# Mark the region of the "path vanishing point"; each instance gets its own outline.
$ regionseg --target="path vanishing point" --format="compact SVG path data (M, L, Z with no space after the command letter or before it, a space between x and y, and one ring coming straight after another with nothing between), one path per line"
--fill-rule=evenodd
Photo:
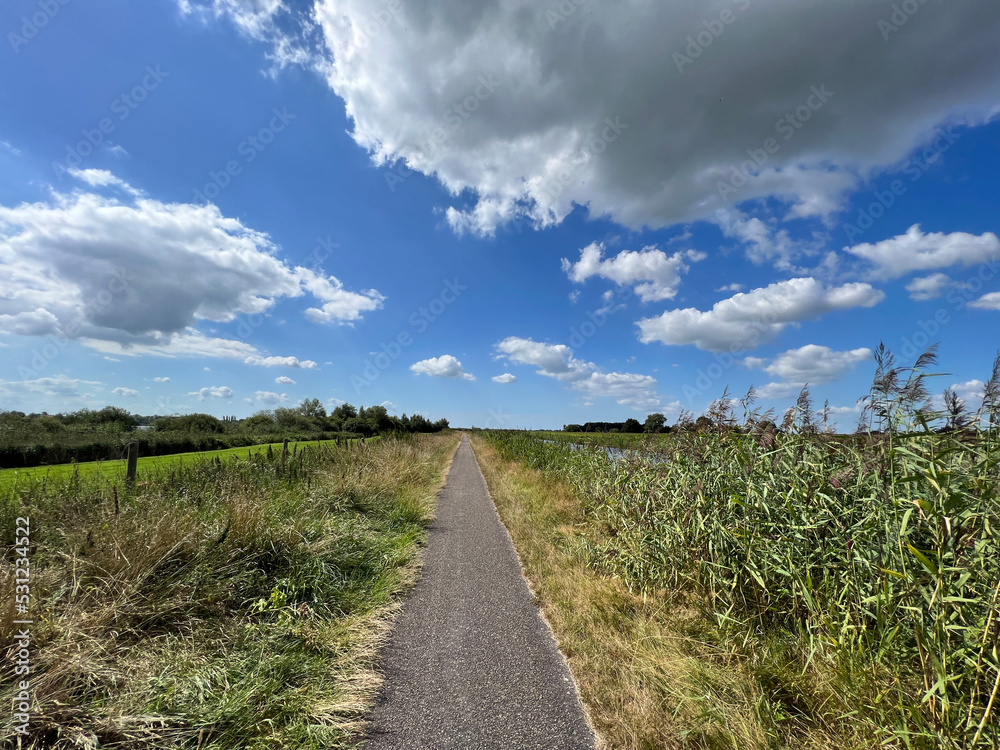
M365 750L593 750L596 744L567 667L525 581L515 549L498 516L467 436L463 437L438 501L420 578L404 605L383 658L385 681L376 704Z

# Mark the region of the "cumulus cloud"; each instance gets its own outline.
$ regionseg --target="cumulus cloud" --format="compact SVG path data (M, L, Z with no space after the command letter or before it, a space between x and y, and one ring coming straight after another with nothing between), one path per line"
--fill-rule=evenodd
M295 385L296 381L286 376L280 376L275 378L275 384Z
M1000 292L993 292L984 295L978 299L969 303L969 306L974 308L988 310L1000 310Z
M594 366L590 363L576 359L571 348L561 344L548 344L518 337L508 337L495 345L498 353L513 363L531 365L538 367L538 374L549 376L567 382L578 381L587 377L595 370Z
M473 375L464 371L461 362L453 356L448 354L420 361L413 364L409 369L418 374L424 374L435 377L469 380L472 381L476 379Z
M653 377L634 373L602 372L596 364L577 359L569 347L561 344L548 344L518 337L509 337L496 344L498 356L516 364L523 364L538 367L537 374L546 376L568 383L571 389L583 393L587 397L603 397L614 398L617 403L641 410L665 409L662 399L657 392L657 381Z
M409 168L437 178L456 198L446 215L456 230L487 234L507 222L521 219L543 226L560 222L577 204L630 227L661 226L711 216L716 210L747 200L772 197L789 206L788 216L812 216L838 209L843 194L878 169L902 162L915 148L933 139L934 127L982 123L994 113L1000 87L994 48L1000 5L928 3L896 31L884 26L893 11L886 3L773 2L725 4L733 23L719 21L721 7L669 0L622 5L593 3L567 14L521 0L446 0L375 7L367 0L316 0L309 9L275 0L178 0L182 10L230 18L248 37L271 41L270 57L282 65L295 61L321 71L329 85L344 101L355 141L380 165L402 160ZM719 189L750 160L752 177L730 194ZM926 50L963 50L944 66ZM699 35L709 39L708 46L692 48ZM715 39L705 24L722 29ZM769 138L779 147L765 152ZM458 200L469 189L472 201Z
M581 283L594 276L605 278L615 282L620 286L634 286L634 291L643 302L671 299L676 296L682 275L690 269L687 261L696 262L706 259L707 254L692 250L674 253L670 256L653 246L643 248L641 252L623 251L611 259L603 259L604 243L592 243L581 250L580 258L575 264L566 258L562 259L562 268L573 282Z
M153 381L159 383L163 383L170 382L171 378L166 376L162 376L164 377L155 377L154 376Z
M249 365L269 367L276 366L281 366L293 368L316 369L318 366L316 362L311 360L300 360L294 356L282 357L278 356L264 357L255 355L244 359L244 363Z
M995 234L988 232L978 236L962 232L946 233L924 233L919 224L910 227L906 233L874 244L864 243L852 247L844 248L846 252L869 262L871 266L866 273L872 280L887 280L901 277L909 273L949 267L959 265L965 267L1000 261L1000 240Z
M748 367L761 369L773 376L797 385L826 383L836 380L859 364L868 361L873 357L869 348L860 348L848 351L835 351L829 347L811 344L784 352L769 362L758 358L748 358L743 361Z
M199 401L203 401L209 398L221 398L225 399L232 398L234 394L231 388L224 386L212 386L202 388L197 391L190 392L186 395L193 396L197 396Z
M113 394L125 397L133 397L138 395L139 393L137 390L125 387L117 387L112 390Z
M280 394L268 391L256 391L254 398L258 401L267 405L274 405L288 401L288 396L285 394Z
M0 331L29 335L59 335L112 354L157 354L162 356L259 357L258 350L242 341L208 338L196 329L199 321L232 322L239 316L266 313L281 299L311 295L323 305L306 313L313 320L350 325L365 312L382 306L382 297L376 292L348 292L338 280L305 268L290 266L276 256L278 249L267 236L223 215L215 205L169 204L142 197L126 202L92 193L80 192L69 195L54 193L49 201L10 207L0 205Z
M944 273L936 273L928 276L915 278L905 287L914 301L924 301L940 297L948 288L961 287L965 285L953 280Z
M669 345L694 345L708 351L741 351L751 349L774 338L787 327L831 312L860 307L872 307L884 299L885 294L866 283L853 283L832 287L825 286L814 278L805 277L783 281L720 301L707 311L690 308L668 311L659 316L638 321L642 343L660 342Z
M494 376L491 381L501 384L509 384L514 382L518 379L513 374L509 373L505 373L498 376Z

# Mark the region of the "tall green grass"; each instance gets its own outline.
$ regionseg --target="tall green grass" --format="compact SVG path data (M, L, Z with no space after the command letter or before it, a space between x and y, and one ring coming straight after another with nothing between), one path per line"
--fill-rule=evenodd
M16 516L31 517L33 712L26 748L333 748L353 745L378 678L373 673L373 657L399 592L410 579L432 499L456 439L452 436L383 439L370 446L308 446L283 456L276 450L149 468L130 489L114 476L73 474L7 487L0 496L0 539L7 546L0 574L0 641L7 650L13 627L13 535ZM0 667L0 702L10 706L17 690L10 653Z
M673 591L694 595L732 650L761 666L756 675L766 684L772 678L776 734L799 721L822 722L891 746L922 748L997 748L1000 744L1000 654L1000 470L1000 361L988 386L984 407L973 415L960 408L936 415L928 411L925 381L933 354L907 369L897 367L888 352L880 349L877 379L866 401L867 422L878 429L847 438L818 433L807 392L779 430L746 399L747 412L738 430L727 398L716 403L714 430L672 434L653 457L633 454L615 461L599 450L573 451L522 433L493 433L491 438L501 454L568 477L582 498L592 527L587 552L592 565L617 576L646 595L670 597Z

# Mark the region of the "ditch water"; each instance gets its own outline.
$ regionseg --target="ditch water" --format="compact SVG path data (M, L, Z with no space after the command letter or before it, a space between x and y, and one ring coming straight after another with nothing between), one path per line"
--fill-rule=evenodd
M554 444L567 444L571 449L576 451L590 449L598 449L604 451L607 456L613 460L619 460L632 457L642 457L657 463L666 463L667 459L666 455L607 446L591 445L572 443L565 443L558 441L547 439L543 439L543 443Z

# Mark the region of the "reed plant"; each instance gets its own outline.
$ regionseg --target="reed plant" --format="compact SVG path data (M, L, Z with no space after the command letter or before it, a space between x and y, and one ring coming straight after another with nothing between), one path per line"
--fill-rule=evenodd
M878 348L876 380L863 402L862 430L850 436L824 432L824 412L814 413L807 388L779 426L756 408L752 391L742 401L742 414L737 414L727 393L713 405L711 428L674 432L651 453L633 452L612 457L599 448L572 450L563 444L544 443L527 433L493 433L490 438L500 454L561 475L575 487L590 525L585 546L590 565L627 583L636 592L655 597L693 596L732 651L764 664L777 653L802 679L785 681L773 691L788 721L839 724L877 744L916 748L997 748L1000 744L1000 654L1000 470L1000 356L981 402L974 410L949 391L941 408L933 408L928 386L937 357L932 349L909 367L898 366L889 350Z

